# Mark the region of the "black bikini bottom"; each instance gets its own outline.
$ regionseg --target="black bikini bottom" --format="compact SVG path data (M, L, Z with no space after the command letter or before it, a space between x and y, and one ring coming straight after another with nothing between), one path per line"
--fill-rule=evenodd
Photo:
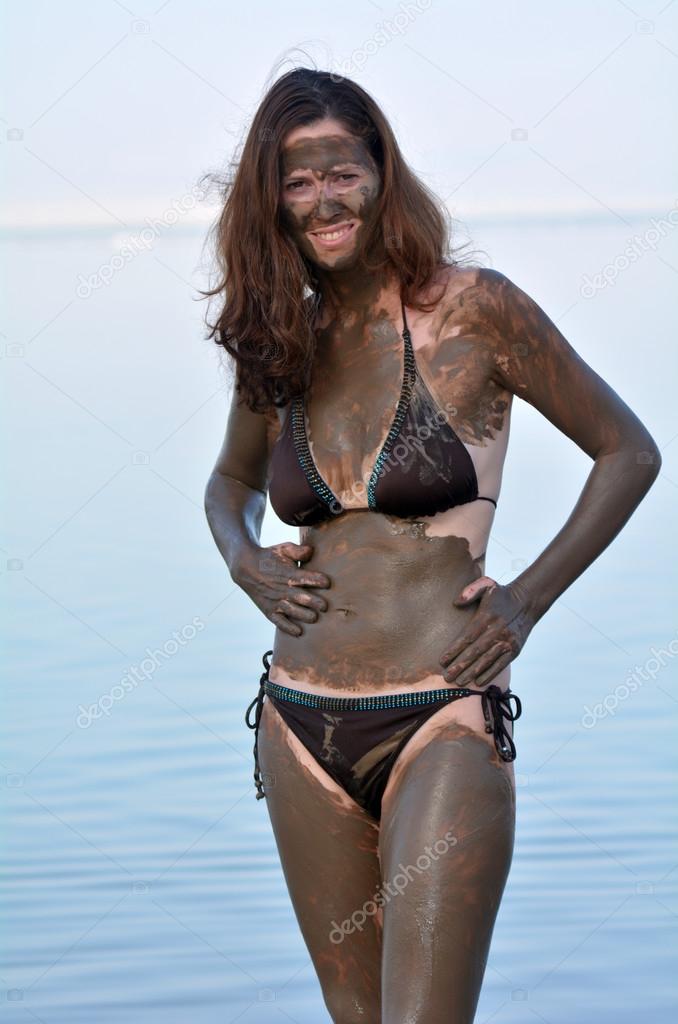
M487 734L493 732L495 747L502 760L509 762L516 758L516 748L504 722L519 719L522 710L519 696L492 683L483 690L450 687L424 691L403 691L385 695L362 697L331 697L288 688L271 681L269 675L271 650L263 655L264 672L261 677L259 691L247 710L245 718L247 726L255 731L254 756L254 776L257 800L266 796L258 758L258 732L265 695L269 698L288 726L330 776L360 805L376 819L380 819L381 799L396 758L408 740L427 719L447 703L465 697L480 696ZM514 712L511 707L511 699L517 704Z

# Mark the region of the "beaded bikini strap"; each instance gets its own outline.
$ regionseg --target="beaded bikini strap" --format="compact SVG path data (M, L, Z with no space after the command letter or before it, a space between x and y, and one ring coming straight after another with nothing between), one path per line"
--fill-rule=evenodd
M376 510L375 490L384 463L389 456L400 430L410 404L417 376L416 362L409 329L407 322L404 304L401 299L403 323L402 337L404 342L403 375L400 394L393 420L385 441L376 459L367 487L368 508ZM343 512L343 506L319 472L311 454L306 430L304 400L302 396L296 396L291 400L290 419L293 442L298 461L311 488L334 515Z
M401 305L403 321L404 361L403 377L400 395L393 421L383 446L376 459L367 487L368 507L372 510L377 510L375 491L383 465L388 458L399 433L410 404L416 380L417 372L411 337L406 318L404 304L401 300Z

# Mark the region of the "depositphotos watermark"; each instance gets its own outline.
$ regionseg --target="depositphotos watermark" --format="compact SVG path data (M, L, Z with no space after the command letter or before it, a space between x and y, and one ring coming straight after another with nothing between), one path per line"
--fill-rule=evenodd
M425 852L418 857L415 865L404 866L400 863L397 872L390 881L383 884L375 894L373 899L366 901L361 908L355 911L340 924L333 920L329 935L330 941L334 944L340 944L346 936L362 930L368 918L377 914L379 909L386 905L393 897L402 894L412 879L411 873L422 874L429 870L433 863L450 850L458 841L449 830L442 838L437 840L432 847L424 847Z
M457 407L449 402L445 402L444 411L441 407L432 414L425 415L423 423L416 423L416 436L412 433L399 435L397 442L390 450L381 464L379 474L380 479L396 467L402 467L411 456L413 451L423 452L424 448L424 442L430 438L445 425L450 427L452 418L458 411ZM364 502L368 502L368 479L353 482L349 490L352 496ZM343 514L345 507L336 497L327 504L333 515Z
M617 254L614 259L592 275L583 274L579 293L586 299L591 298L598 292L607 287L614 285L621 274L650 251L654 252L663 238L678 225L678 200L676 200L672 209L659 219L653 217L649 220L651 226L641 234L636 234L628 239L623 252Z
M351 51L350 55L336 67L332 68L330 75L331 79L336 82L363 70L368 61L397 36L402 36L417 17L429 9L432 5L432 0L401 0L397 13L390 19L376 23L376 30L372 35Z
M162 647L154 649L146 648L146 657L136 666L131 666L123 676L119 683L114 685L108 693L104 694L94 703L86 707L80 703L76 720L77 728L86 729L97 719L110 716L112 707L142 682L150 679L163 662L169 660L201 631L205 628L204 622L197 615L179 631L174 631L170 639L166 640Z
M189 192L171 203L171 207L165 210L160 217L144 217L145 226L136 234L129 235L120 247L117 253L113 254L108 262L100 265L97 270L86 276L80 272L76 294L79 299L87 299L98 289L109 285L116 274L123 269L141 253L150 251L161 232L177 223L181 217L193 210L199 202L206 198L205 190L199 185L194 185Z
M618 685L599 702L591 708L585 704L581 723L584 728L589 729L593 728L597 722L609 716L613 717L619 705L627 700L632 694L640 689L644 683L657 677L670 659L675 658L678 654L678 639L673 639L664 647L657 649L654 646L650 648L651 655L645 662L643 666L636 666L624 682Z

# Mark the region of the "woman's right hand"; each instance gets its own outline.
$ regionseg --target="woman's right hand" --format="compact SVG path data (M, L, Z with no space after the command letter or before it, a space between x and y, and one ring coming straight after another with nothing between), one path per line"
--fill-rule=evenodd
M285 542L269 547L255 547L243 549L236 565L231 570L232 580L244 590L257 606L278 628L292 636L298 636L304 633L300 623L314 623L320 614L328 609L327 601L317 590L331 587L331 581L326 574L297 567L297 562L309 560L313 552L312 545Z

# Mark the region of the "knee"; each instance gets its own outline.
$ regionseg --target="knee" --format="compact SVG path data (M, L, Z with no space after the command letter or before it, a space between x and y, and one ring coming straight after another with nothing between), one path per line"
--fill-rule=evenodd
M329 1012L333 1024L380 1024L381 1018L381 1007L378 995L372 994L363 996L350 990L350 988L339 986L323 993L326 1006Z

